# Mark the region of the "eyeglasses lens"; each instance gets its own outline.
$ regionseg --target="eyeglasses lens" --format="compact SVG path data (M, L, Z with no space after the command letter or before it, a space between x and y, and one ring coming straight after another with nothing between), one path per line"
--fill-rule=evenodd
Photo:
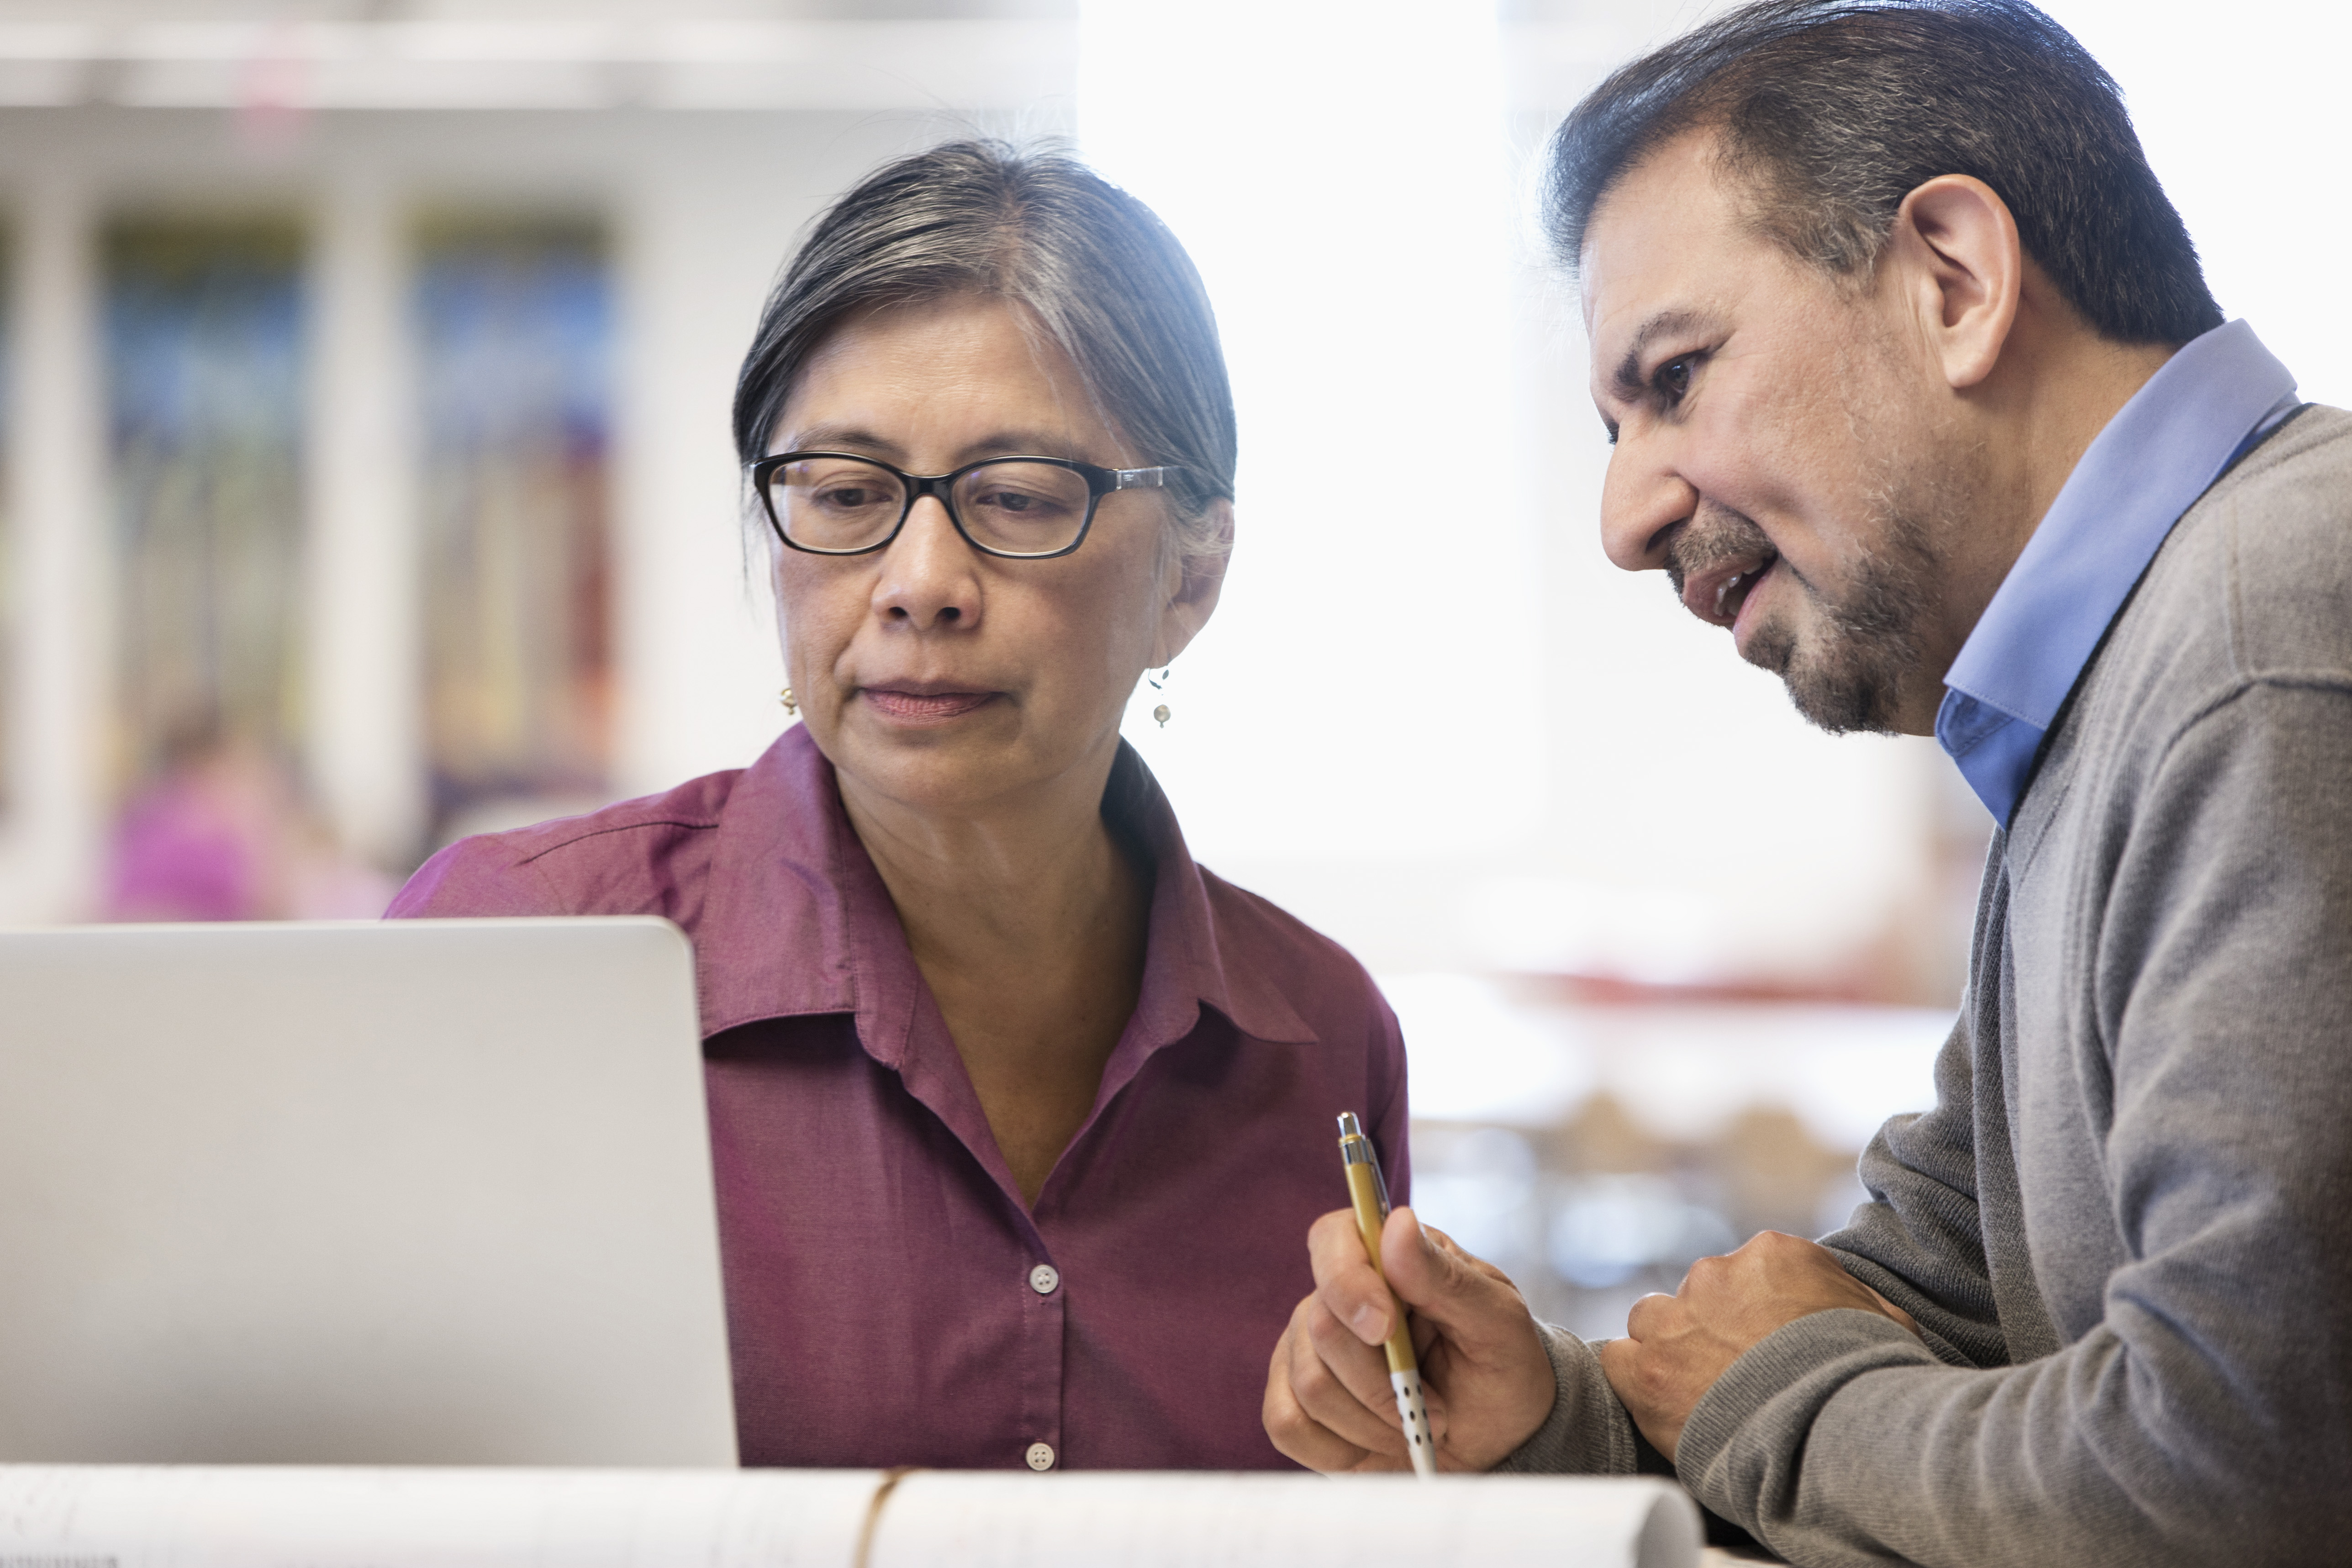
M952 510L967 534L985 550L1018 556L1054 554L1074 544L1089 517L1090 489L1084 475L1051 464L1006 460L988 462L962 475L952 488ZM853 552L875 546L889 536L907 511L907 484L888 468L850 458L818 457L785 464L769 478L769 502L787 538L803 548L827 552Z
M1087 519L1090 489L1082 474L1049 464L1006 461L984 464L958 479L953 491L955 514L970 535L984 548L1013 555L1043 555L1061 551L1076 542Z
M820 458L786 464L769 477L769 499L775 516L788 540L807 549L828 552L850 552L871 546L888 535L898 522L906 506L904 482L887 469L851 458Z

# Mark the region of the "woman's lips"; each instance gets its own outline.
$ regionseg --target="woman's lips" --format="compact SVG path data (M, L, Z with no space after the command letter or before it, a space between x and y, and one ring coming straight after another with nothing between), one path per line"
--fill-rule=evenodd
M972 711L993 700L995 693L982 691L951 691L926 692L898 689L862 687L859 694L866 703L886 716L907 723L943 722Z

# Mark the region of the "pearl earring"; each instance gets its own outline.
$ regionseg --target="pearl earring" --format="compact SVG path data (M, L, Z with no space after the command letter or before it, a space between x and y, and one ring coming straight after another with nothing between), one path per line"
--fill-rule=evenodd
M797 715L798 703L791 687L787 686L782 689L780 695L780 701L789 715Z
M1163 730L1172 715L1171 708L1163 701L1152 710L1152 716ZM1170 675L1172 667L1164 667L1158 677L1152 677L1147 670L1146 679L1155 690L1160 690Z

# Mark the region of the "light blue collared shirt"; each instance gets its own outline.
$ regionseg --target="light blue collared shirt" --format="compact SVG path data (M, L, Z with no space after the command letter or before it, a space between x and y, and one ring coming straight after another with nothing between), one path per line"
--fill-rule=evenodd
M2024 788L2040 744L2105 633L2175 523L2240 454L2298 406L2294 378L2242 319L2203 334L2177 352L2107 424L2087 448L1997 591L1950 668L1936 726L1937 739L1998 822L2006 825Z

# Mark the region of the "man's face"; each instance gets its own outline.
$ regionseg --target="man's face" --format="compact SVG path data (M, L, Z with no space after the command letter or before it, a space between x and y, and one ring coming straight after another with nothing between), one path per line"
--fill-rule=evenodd
M1858 284L1803 265L1745 223L1739 194L1717 176L1709 137L1692 133L1650 155L1601 202L1590 226L1580 270L1595 400L1614 443L1601 508L1605 548L1627 570L1664 569L1691 613L1731 630L1740 657L1780 675L1803 716L1827 730L1927 731L1951 652L1938 633L1944 545L1960 521L1951 500L1967 493L1949 437L1941 438L1940 380L1904 328L1901 297L1865 279Z

